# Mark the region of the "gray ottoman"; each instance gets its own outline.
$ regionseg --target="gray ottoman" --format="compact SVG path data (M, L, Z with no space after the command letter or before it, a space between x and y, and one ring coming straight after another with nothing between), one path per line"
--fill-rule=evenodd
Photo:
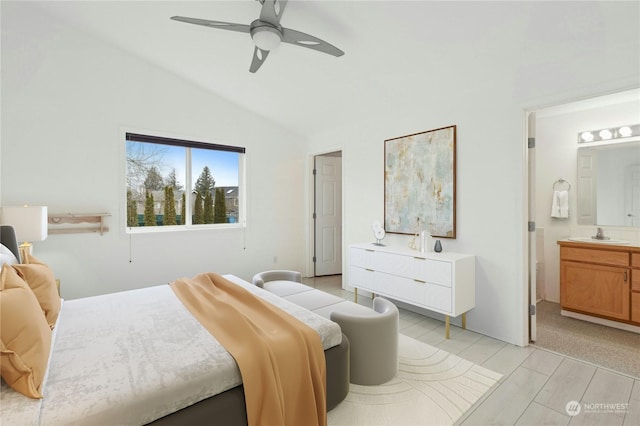
M373 302L373 310L360 305L349 303L336 305L330 315L330 319L338 323L350 342L350 383L362 385L378 385L389 381L397 374L399 362L398 354L399 316L397 307L389 301L380 297L376 297Z

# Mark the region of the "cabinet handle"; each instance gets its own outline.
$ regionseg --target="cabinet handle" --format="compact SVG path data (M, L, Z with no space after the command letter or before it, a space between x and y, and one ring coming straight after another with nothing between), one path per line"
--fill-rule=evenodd
M417 279L414 279L415 282L423 284L426 284L426 281L421 280Z
M624 274L624 282L627 282L627 271L625 271Z
M376 250L369 249L365 249L365 251L369 252L373 252Z
M373 269L365 268L365 270L370 272L374 272L374 270Z
M414 259L419 260L426 260L426 259L422 257L418 257L414 256Z

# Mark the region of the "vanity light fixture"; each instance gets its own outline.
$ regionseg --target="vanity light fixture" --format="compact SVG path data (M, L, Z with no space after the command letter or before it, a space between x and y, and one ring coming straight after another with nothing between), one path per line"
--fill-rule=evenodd
M578 144L585 143L607 141L624 138L636 137L640 136L640 124L633 125L628 125L616 127L612 127L603 129L578 132Z
M633 133L630 127L628 126L624 126L618 129L618 133L623 137L628 137L632 136Z
M580 134L580 138L579 142L592 142L594 138L594 137L593 133L589 132L583 132Z
M604 140L608 140L612 138L613 134L609 129L604 129L599 132L599 134L600 138Z

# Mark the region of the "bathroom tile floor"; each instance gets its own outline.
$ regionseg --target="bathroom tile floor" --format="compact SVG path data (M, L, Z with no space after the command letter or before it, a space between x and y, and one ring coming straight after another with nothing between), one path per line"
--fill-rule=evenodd
M469 410L456 424L465 426L496 425L579 425L586 424L636 426L640 425L640 379L632 376L534 346L520 347L451 325L451 339L445 339L443 322L400 308L400 333L455 354L472 362L503 374L501 381ZM302 279L305 284L353 301L353 293L341 289L342 275ZM371 298L359 296L358 303L371 307ZM428 418L423 425L429 425Z

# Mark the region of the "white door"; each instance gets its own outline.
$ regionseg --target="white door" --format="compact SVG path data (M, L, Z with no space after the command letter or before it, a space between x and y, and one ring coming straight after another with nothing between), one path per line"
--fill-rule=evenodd
M535 342L537 335L536 303L537 299L536 272L536 238L535 225L529 225L528 240L528 260L529 310L529 337L531 342ZM535 154L535 130L536 120L535 113L533 112L528 114L528 139L527 143L528 163L528 218L529 224L535 224L535 188L536 169Z
M315 222L315 240L314 269L315 276L342 274L342 236L341 232L342 224L342 206L341 169L342 159L340 153L315 156L315 210L314 214Z

